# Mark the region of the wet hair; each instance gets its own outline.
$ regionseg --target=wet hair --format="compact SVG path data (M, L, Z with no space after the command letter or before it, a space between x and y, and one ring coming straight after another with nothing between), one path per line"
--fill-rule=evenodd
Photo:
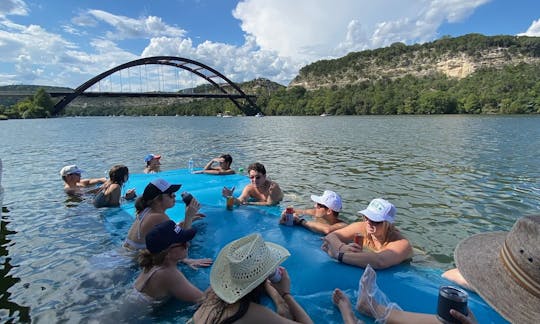
M161 200L163 199L163 195L159 195L156 197L150 200L147 200L143 198L143 195L142 195L138 197L135 202L135 206L136 212L137 214L141 212L145 209L149 207L151 207L152 203L157 200Z
M233 304L229 304L221 299L214 291L213 289L208 289L203 302L200 306L203 310L208 307L208 310L204 312L207 316L203 322L206 323L232 323L245 315L251 302L259 304L261 297L265 292L265 283L264 281L259 285L243 297ZM225 317L227 308L235 304L239 304L239 308L237 312Z
M153 254L149 251L150 250L144 249L139 252L138 259L139 266L143 269L144 272L148 272L152 267L162 265L164 262L166 257L169 250L167 249L155 254Z
M109 171L109 178L112 183L117 183L115 184L123 185L124 184L126 180L126 176L130 177L129 176L129 170L127 166L123 165L114 165Z
M388 244L391 237L393 236L394 232L399 232L399 230L393 224L386 221L384 221L380 226L385 233L384 238L383 237L381 248ZM364 239L364 244L371 249L375 251L377 251L376 246L371 236L372 235L366 235Z
M223 154L219 157L224 159L224 162L228 163L229 165L233 163L232 162L233 160L231 155L227 154Z
M255 171L264 175L266 175L266 170L263 164L259 163L260 162L256 162L249 165L247 171L248 173L248 175L251 170Z

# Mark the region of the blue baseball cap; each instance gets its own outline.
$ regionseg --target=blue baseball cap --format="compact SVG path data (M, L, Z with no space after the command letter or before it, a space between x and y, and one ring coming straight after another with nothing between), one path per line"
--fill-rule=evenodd
M193 239L197 231L196 228L184 229L177 224L173 220L169 220L154 226L150 232L145 236L146 247L152 254L156 254L165 250L175 243L184 243Z
M160 159L161 157L161 155L149 154L145 156L144 161L147 162L151 161L153 159Z

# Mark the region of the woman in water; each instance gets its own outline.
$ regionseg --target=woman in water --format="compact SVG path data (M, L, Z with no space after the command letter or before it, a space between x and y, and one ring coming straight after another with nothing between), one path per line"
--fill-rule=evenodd
M345 227L326 235L322 248L330 256L340 262L360 267L366 267L369 263L375 269L384 269L400 263L412 257L413 251L411 244L399 231L394 225L394 221L396 213L396 209L394 205L383 199L380 198L372 200L367 208L358 212L364 220L352 223ZM354 241L358 234L358 241Z
M120 202L122 187L129 177L129 172L128 168L124 165L115 165L110 169L109 174L109 178L99 189L95 197L93 202L94 206L98 208L103 207L118 207L120 204ZM135 189L131 189L126 192L124 199L131 200L136 197Z

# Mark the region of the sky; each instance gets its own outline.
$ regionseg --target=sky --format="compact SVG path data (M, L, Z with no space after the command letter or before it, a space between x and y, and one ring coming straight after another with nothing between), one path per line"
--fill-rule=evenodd
M386 47L398 41L409 45L433 41L443 36L455 37L467 34L540 36L540 1L536 0L242 0L46 0L0 0L0 85L26 84L58 86L75 88L91 78L118 65L140 58L161 55L182 57L197 61L216 69L234 82L250 81L256 78L264 78L287 86L302 67L322 59L340 58L350 52ZM195 85L198 81L181 77L177 87Z

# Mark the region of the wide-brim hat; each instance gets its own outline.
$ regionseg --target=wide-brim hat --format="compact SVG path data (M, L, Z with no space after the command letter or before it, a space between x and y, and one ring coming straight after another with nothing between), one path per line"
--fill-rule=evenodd
M477 234L461 241L455 249L454 255L457 268L468 283L480 296L505 318L513 323L538 323L540 316L540 216L527 216L517 220L510 232L497 232Z
M180 188L182 184L171 184L164 179L158 178L151 181L145 188L143 194L143 200L149 201L153 199L162 194L171 193L177 192Z
M228 244L221 250L212 267L210 275L210 284L215 293L224 301L231 304L237 301L246 295L259 285L271 275L280 264L290 256L289 250L277 244L264 241L260 234L255 233L236 240Z

